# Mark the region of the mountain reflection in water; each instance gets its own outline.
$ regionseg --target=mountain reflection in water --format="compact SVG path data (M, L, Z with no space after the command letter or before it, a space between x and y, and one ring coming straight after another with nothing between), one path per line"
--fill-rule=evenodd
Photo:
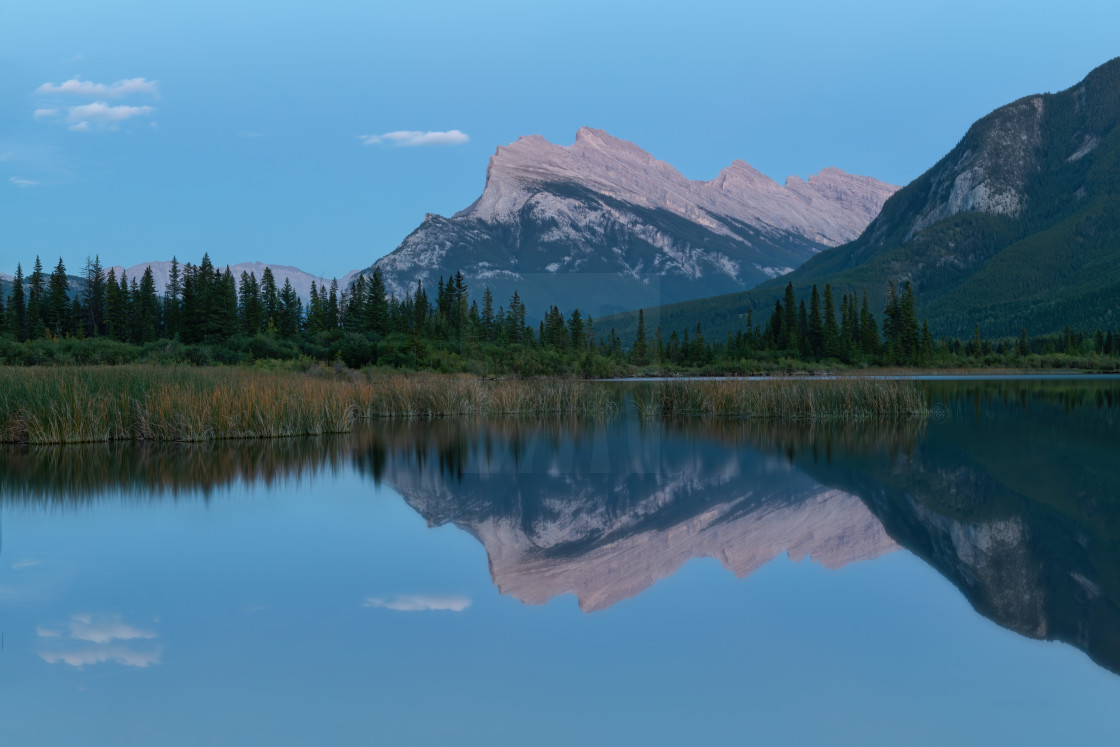
M928 392L941 407L930 424L819 424L716 420L646 421L632 414L605 421L479 420L375 422L348 436L196 445L108 445L6 449L1 457L0 498L6 505L68 507L110 498L213 497L236 483L296 480L323 470L353 470L394 487L431 526L451 523L475 537L487 550L493 581L502 592L534 605L571 592L585 611L600 610L638 593L695 557L713 557L738 576L746 576L784 552L794 560L809 556L829 569L876 557L901 547L921 557L956 586L980 614L1024 636L1069 642L1114 673L1120 670L1120 385L1114 382L930 383Z

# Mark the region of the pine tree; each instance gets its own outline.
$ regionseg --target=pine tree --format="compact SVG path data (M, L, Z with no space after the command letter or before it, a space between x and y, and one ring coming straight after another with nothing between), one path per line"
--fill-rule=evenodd
M798 318L799 333L798 337L799 343L799 355L802 360L809 360L813 357L809 333L809 318L804 299L801 299L799 303ZM728 347L731 347L730 340Z
M255 335L264 331L266 327L265 307L260 291L260 287L255 277L255 273L250 273L243 271L241 275L238 290L238 315L241 332L246 335Z
M792 351L796 350L799 345L797 338L797 329L798 325L797 308L794 289L790 281L785 288L784 299L782 306L783 310L782 329L783 333L778 345L782 349Z
M260 283L261 297L264 310L264 328L270 330L278 330L280 326L281 303L275 277L270 267L265 266Z
M26 316L27 334L27 339L33 339L41 337L45 329L44 318L44 291L45 281L40 257L36 256L33 272L28 278L29 282Z
M169 273L168 282L164 290L163 307L163 336L170 339L181 335L180 323L181 317L182 273L176 256L173 256Z
M903 362L904 352L902 348L901 321L901 309L898 294L894 284L891 280L888 284L888 290L883 329L885 341L884 346L884 358L888 364L898 364Z
M573 311L568 320L568 337L573 350L580 351L585 348L585 331L584 322L581 314L578 308Z
M339 298L339 292L337 279L332 278L325 306L325 328L329 330L335 330L339 327L341 318L341 312Z
M367 320L366 329L376 334L383 336L388 334L390 330L389 319L389 309L386 286L384 282L383 273L380 267L375 267L371 275L365 302L366 316Z
M87 256L84 272L84 301L82 327L85 335L91 337L105 335L105 292L106 288L105 275L98 255L92 261Z
M903 291L899 304L899 324L900 344L903 363L912 364L916 362L920 354L920 325L917 315L914 295L911 283L907 281L904 285Z
M277 326L280 336L287 338L293 337L299 333L302 319L302 302L292 286L289 279L285 278L284 284L278 295L279 305L279 317Z
M24 294L24 278L21 264L17 264L16 272L12 282L11 290L8 301L7 316L7 328L10 334L18 341L25 341L28 337L28 324Z
M69 318L70 305L69 294L70 287L65 266L60 256L58 263L49 276L46 299L43 309L43 321L45 326L55 338L61 338L70 330L71 326Z
M1027 331L1025 327L1021 328L1017 348L1017 352L1019 356L1025 356L1030 355L1030 347L1027 335Z
M239 326L238 313L237 284L228 265L225 270L218 278L213 298L214 308L214 324L211 333L221 339L227 339L237 334Z
M648 355L646 334L644 318L644 311L639 308L638 325L636 337L632 350L632 363L639 366L644 365L648 362Z
M870 312L866 289L862 295L862 302L860 314L860 347L863 354L871 356L878 356L880 345L878 327L874 315Z
M134 341L140 343L154 341L157 337L159 317L159 301L156 290L153 273L150 266L145 269L134 297Z
M823 356L828 359L835 359L839 360L842 356L839 333L833 300L831 285L826 283L824 293Z
M810 346L814 359L820 360L824 351L824 330L821 309L820 296L816 284L814 284L811 291L809 315L809 328Z
M483 297L483 303L480 315L480 322L485 338L492 341L494 337L495 328L494 319L493 296L488 286L484 288Z

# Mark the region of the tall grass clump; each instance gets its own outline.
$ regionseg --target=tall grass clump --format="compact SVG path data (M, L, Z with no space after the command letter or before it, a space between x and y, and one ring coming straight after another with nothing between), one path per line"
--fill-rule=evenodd
M368 375L313 365L305 369L209 368L134 365L108 366L0 368L0 442L45 444L128 440L184 441L295 436L347 432L359 418L425 418L472 415L612 414L617 408L616 397L591 383L561 380L508 380L486 381L466 375Z
M648 389L636 391L635 398L639 410L643 415L661 417L692 416L715 416L820 420L834 419L857 420L875 420L892 418L927 417L930 409L917 383L908 381L851 377L847 378L798 380L751 380L677 381L659 382Z

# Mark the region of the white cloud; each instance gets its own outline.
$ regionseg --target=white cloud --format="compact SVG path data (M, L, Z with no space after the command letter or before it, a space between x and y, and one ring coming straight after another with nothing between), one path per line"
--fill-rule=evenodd
M39 657L48 663L63 663L79 669L89 665L111 661L126 666L144 668L161 663L162 647L139 650L120 645L113 646L92 646L63 650L43 651L39 652Z
M16 562L11 566L12 570L18 571L40 565L41 561L33 559L25 559ZM33 186L39 183L28 180L12 177L11 181L19 186Z
M416 595L400 595L392 599L369 597L363 602L362 607L368 607L381 608L404 612L427 611L449 611L460 612L471 606L473 600L462 596Z
M136 94L145 94L154 95L158 93L158 82L148 80L142 77L122 80L109 84L96 83L76 77L58 84L48 82L41 85L36 89L36 94L55 95L60 94L93 97L107 97L116 98Z
M35 110L33 116L37 119L57 116L60 110L53 108L41 108Z
M78 668L98 663L113 662L126 666L145 668L160 663L162 654L162 646L147 644L136 645L135 641L153 639L159 636L153 631L140 629L124 623L119 615L95 617L87 614L71 615L68 635L59 627L38 626L35 633L41 638L59 640L46 643L47 647L39 652L39 657L48 663L62 663Z
M120 616L95 619L88 615L75 615L71 617L70 630L70 637L75 640L79 640L102 644L117 640L151 639L157 637L156 633L152 631L139 629L121 622Z
M13 176L8 180L16 186L22 188L34 187L39 185L39 182L32 180ZM39 564L37 561L30 562L28 561L23 561L12 566L12 570L19 570Z
M149 106L111 105L102 101L70 107L67 113L67 119L72 123L69 129L73 131L89 131L96 128L101 129L114 129L121 123L134 117L150 115L155 109Z
M359 136L364 145L391 145L400 147L459 145L469 142L469 136L457 129L446 131L397 131L385 133L378 135L367 135Z

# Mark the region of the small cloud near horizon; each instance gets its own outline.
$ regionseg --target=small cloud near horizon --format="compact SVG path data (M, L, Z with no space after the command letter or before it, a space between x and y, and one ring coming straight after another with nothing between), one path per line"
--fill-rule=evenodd
M59 110L54 108L40 108L34 110L33 117L37 119L56 116L59 112Z
M43 95L66 95L87 96L93 98L110 97L114 98L136 94L156 95L158 91L158 81L151 81L141 77L117 81L111 84L97 83L83 80L76 76L71 79L58 84L50 82L43 83L36 89L35 93Z
M396 131L379 134L358 136L364 145L389 145L397 147L449 146L466 144L469 140L469 136L460 130L455 129L446 131Z
M399 595L391 599L369 597L363 602L362 607L382 608L402 612L433 611L447 611L460 612L465 610L471 606L472 600L466 597L455 595Z
M41 561L34 559L24 559L19 561L18 561L11 566L12 570L18 571L37 566L41 564ZM39 184L30 180L18 179L15 176L10 180L20 186L31 186ZM20 184L20 182L26 182L26 184Z
M32 180L13 176L8 180L14 185L21 188L25 188L39 186L39 182ZM26 565L22 565L19 563L13 566L13 570L19 570L22 568L37 564L37 562Z

